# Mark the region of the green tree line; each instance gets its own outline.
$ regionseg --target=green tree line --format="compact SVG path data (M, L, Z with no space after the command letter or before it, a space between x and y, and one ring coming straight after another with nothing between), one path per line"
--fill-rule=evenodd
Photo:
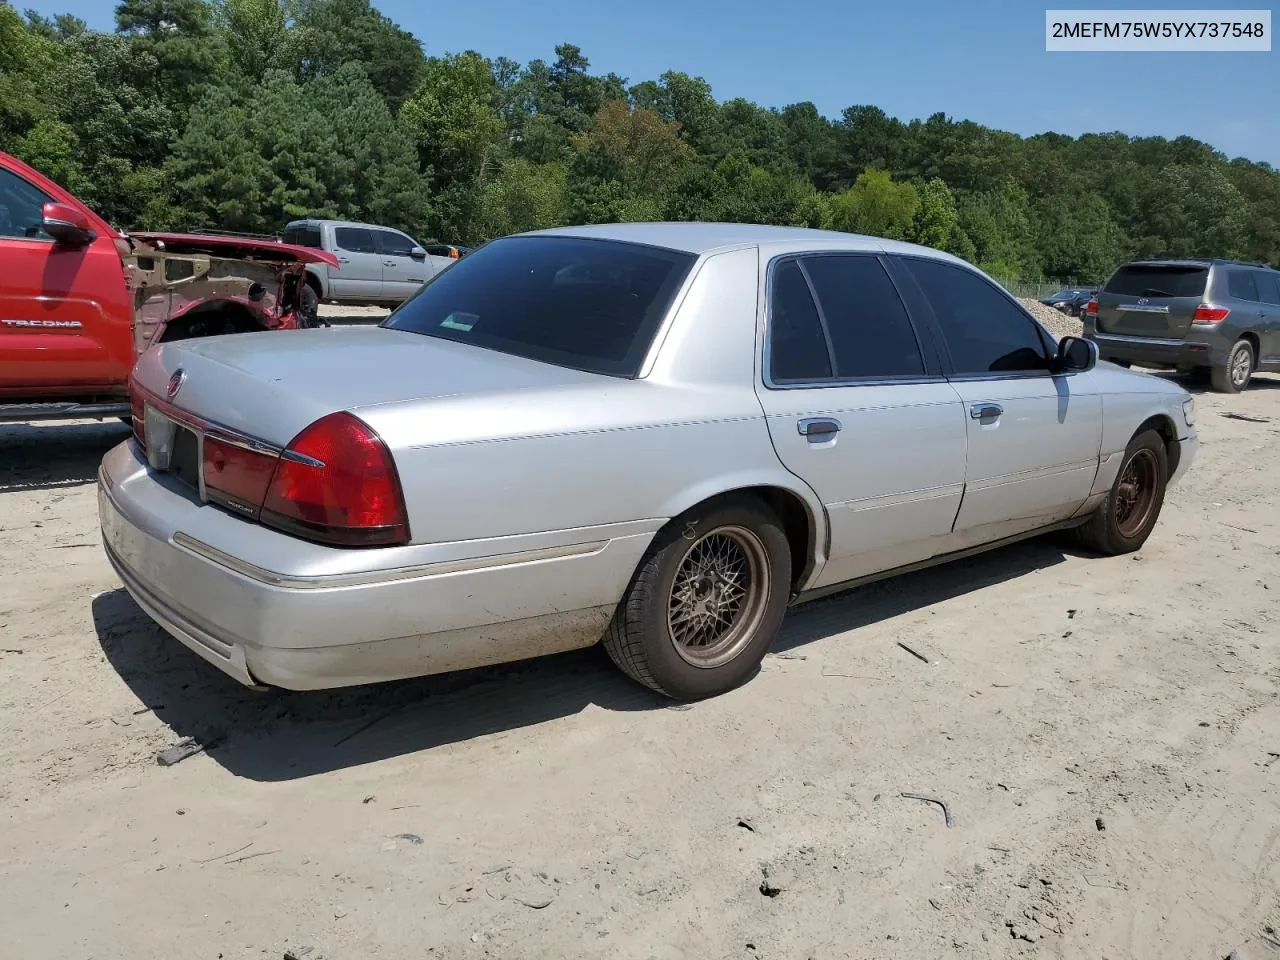
M910 240L952 251L1003 277L1103 278L1119 261L1138 256L1227 256L1280 264L1280 173L1268 164L1228 158L1202 141L1108 134L1021 136L939 114L905 123L870 105L852 105L830 120L808 102L770 109L742 99L717 100L705 79L674 71L635 84L615 74L593 73L584 52L569 43L556 47L554 60L520 63L470 52L426 58L417 39L362 0L126 0L117 7L115 33L91 32L77 17L20 13L0 0L0 147L44 171L123 228L217 229L276 234L292 218L315 216L368 220L403 228L421 239L468 243L527 229L576 223L658 219L739 221L820 227Z

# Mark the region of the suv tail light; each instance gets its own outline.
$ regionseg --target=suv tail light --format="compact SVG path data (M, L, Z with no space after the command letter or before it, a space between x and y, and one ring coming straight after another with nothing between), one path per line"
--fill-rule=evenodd
M375 431L351 413L339 412L325 416L304 429L287 447L275 465L261 508L261 522L306 539L338 546L378 546L406 544L410 538L400 479L389 451ZM258 473L239 468L245 484Z
M1092 316L1097 316L1099 308L1097 300L1095 298L1088 301L1086 307L1086 313Z
M129 383L129 388L131 412L131 423L134 437L140 448L145 453L147 448L145 426L145 402L135 380L130 376Z
M1195 310L1192 322L1198 324L1216 324L1225 319L1230 314L1230 309L1209 304L1200 304Z

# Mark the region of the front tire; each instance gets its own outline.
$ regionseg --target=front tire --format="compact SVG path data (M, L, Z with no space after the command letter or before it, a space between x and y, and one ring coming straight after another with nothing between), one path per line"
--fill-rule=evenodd
M1238 393L1247 387L1253 373L1255 358L1252 343L1242 338L1234 344L1225 367L1214 367L1211 371L1212 385L1215 391L1225 393Z
M1077 529L1077 536L1085 546L1102 554L1117 555L1136 551L1142 547L1153 530L1162 507L1168 480L1168 454L1162 437L1153 430L1145 430L1134 437L1128 445L1119 471L1107 497L1086 523Z
M614 663L631 678L672 699L695 700L723 693L742 684L754 673L780 627L790 595L791 560L789 543L777 516L753 498L740 497L696 508L670 522L657 536L633 578L605 636L604 645Z

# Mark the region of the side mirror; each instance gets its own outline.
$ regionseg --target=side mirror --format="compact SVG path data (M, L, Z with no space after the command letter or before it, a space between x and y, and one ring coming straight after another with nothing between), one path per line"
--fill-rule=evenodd
M50 202L43 205L42 212L42 229L58 243L70 246L84 246L96 238L87 218L81 210L63 203Z
M410 251L411 258L418 260L424 260L427 255L425 249L419 246L414 246Z
M1059 342L1054 364L1054 373L1085 372L1094 368L1099 360L1098 347L1094 341L1068 335Z

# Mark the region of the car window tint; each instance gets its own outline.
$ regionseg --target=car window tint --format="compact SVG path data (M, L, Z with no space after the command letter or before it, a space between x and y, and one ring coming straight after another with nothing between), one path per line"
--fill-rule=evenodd
M787 260L777 265L772 275L769 311L770 377L776 383L802 382L829 379L832 375L832 365L825 334L807 282L797 260Z
M933 309L950 352L957 375L1048 371L1049 360L1044 339L1033 321L995 286L973 271L933 259L904 258Z
M1259 293L1255 283L1253 271L1245 270L1228 270L1228 294L1231 298L1255 302L1259 300Z
M629 243L564 237L509 237L494 242L436 275L384 322L384 326L468 344L591 372L634 378L676 293L696 258L688 254Z
M349 252L366 253L376 253L371 230L360 228L338 227L335 231L335 242L338 247Z
M831 340L835 361L834 377L841 378L921 376L925 371L922 353L905 308L890 278L877 258L870 256L818 256L804 259L804 266L813 285Z
M394 231L386 230L378 230L373 232L377 240L379 251L382 255L407 257L411 255L411 250L415 246L414 242L404 235Z
M9 170L0 169L0 237L9 237L33 239L51 239L43 230L43 204L52 202L52 198Z
M1280 305L1280 273L1259 271L1254 275L1260 299L1264 303Z
M1125 297L1146 298L1184 298L1202 297L1205 291L1209 273L1208 267L1191 265L1131 264L1119 268L1107 283L1103 292Z
M286 229L284 235L284 242L316 249L322 248L322 242L321 233L318 227L303 227L291 227Z

